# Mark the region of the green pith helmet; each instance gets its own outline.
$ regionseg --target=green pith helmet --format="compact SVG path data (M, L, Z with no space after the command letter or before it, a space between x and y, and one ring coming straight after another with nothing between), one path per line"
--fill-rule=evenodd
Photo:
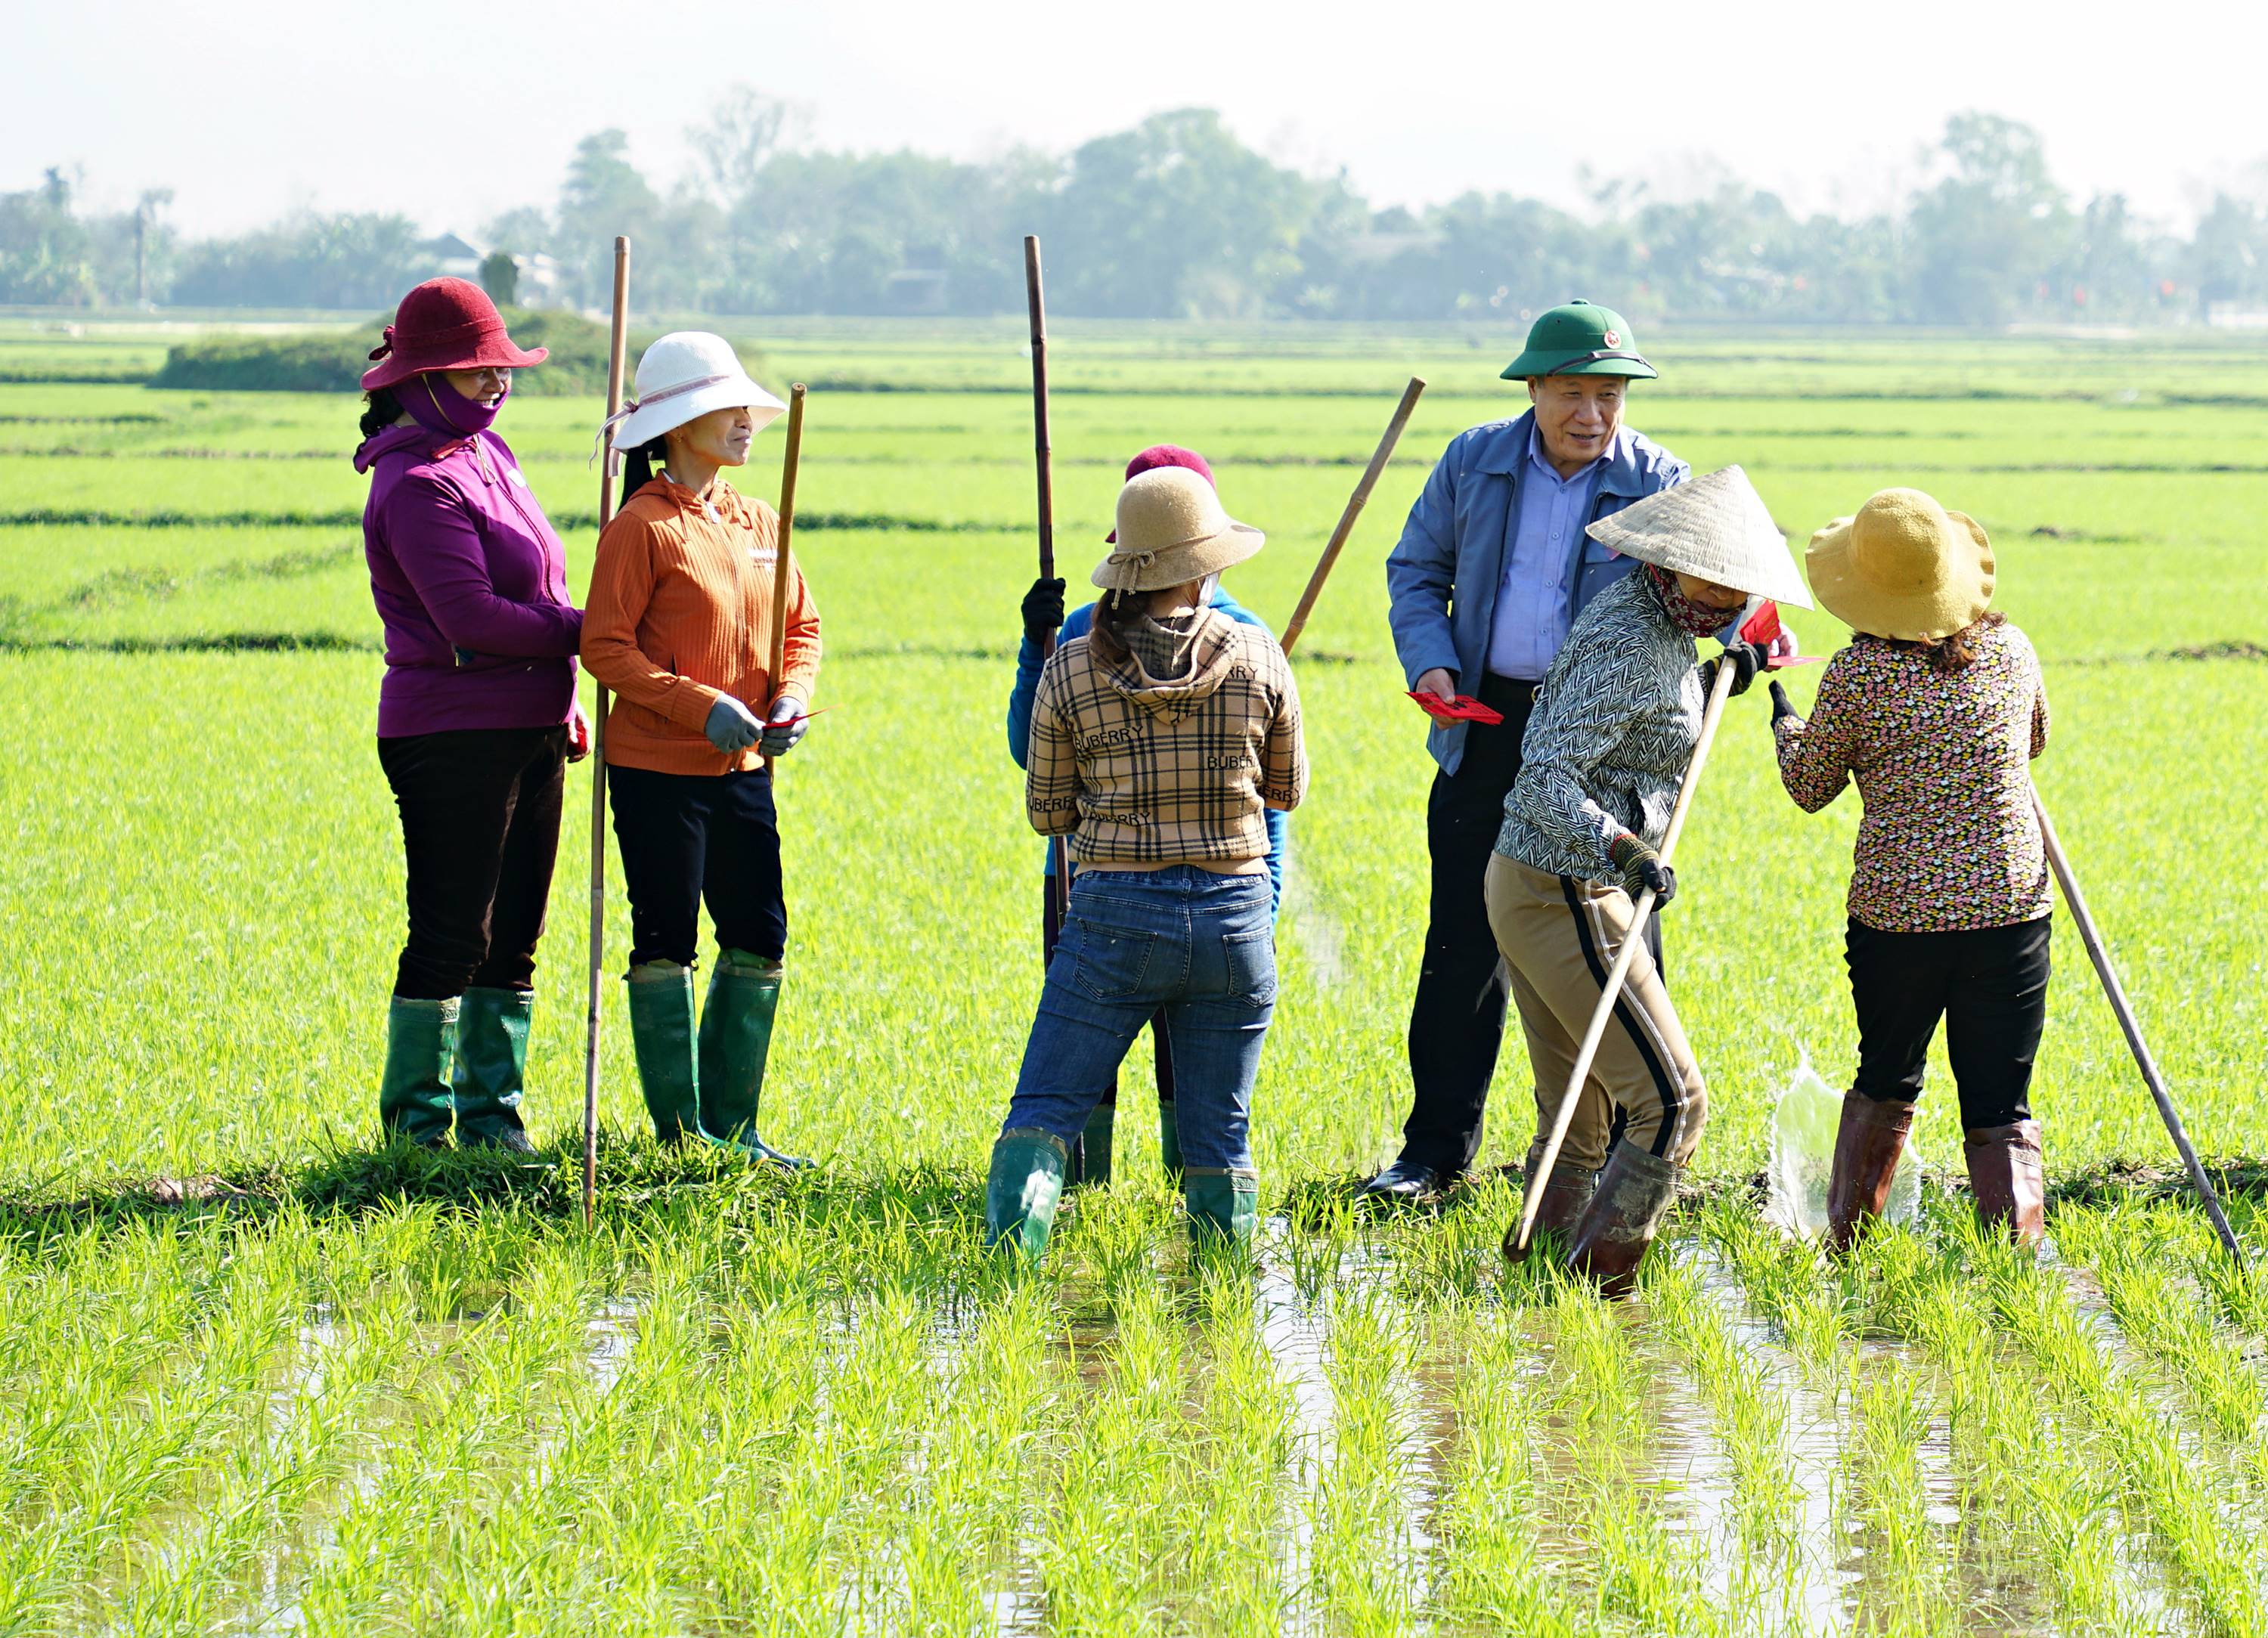
M1534 321L1523 350L1503 370L1501 378L1520 379L1558 374L1654 378L1658 373L1638 353L1628 325L1615 311L1580 299L1547 310Z

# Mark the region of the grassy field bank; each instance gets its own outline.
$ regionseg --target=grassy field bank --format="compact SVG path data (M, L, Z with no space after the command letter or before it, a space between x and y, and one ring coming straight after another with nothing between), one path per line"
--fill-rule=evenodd
M769 385L814 382L798 544L828 624L822 718L781 778L794 937L766 1135L828 1165L795 1186L658 1156L647 1143L619 1003L605 1054L606 1208L594 1238L567 1216L578 1089L588 785L573 774L531 1062L531 1122L557 1157L529 1172L369 1159L385 994L401 930L398 838L371 741L379 657L360 555L351 400L148 390L162 337L0 324L0 696L11 992L0 1022L0 1219L11 1316L0 1355L10 1560L0 1630L1043 1631L2257 1631L2268 1473L2260 1417L2268 1305L2176 1201L2068 1202L2051 1220L2064 1260L2032 1269L1972 1240L1948 1200L1837 1275L1769 1235L1737 1187L1686 1215L1640 1302L1618 1311L1494 1260L1513 1192L1491 1181L1437 1217L1366 1225L1346 1210L1344 1184L1391 1151L1407 1095L1402 1039L1425 900L1423 729L1391 657L1379 563L1432 457L1456 430L1516 410L1497 334L1064 326L1055 346L1060 543L1074 577L1097 555L1124 456L1161 438L1203 448L1233 510L1270 533L1233 588L1280 622L1409 372L1433 384L1307 634L1299 665L1316 777L1294 827L1283 995L1255 1108L1263 1196L1277 1212L1256 1268L1188 1268L1144 1120L1145 1054L1128 1068L1120 1186L1079 1200L1042 1275L1005 1278L975 1252L977 1183L1035 995L1039 863L1002 730L1032 513L1022 341L1012 326L781 325L747 336ZM1974 338L1665 335L1631 419L1703 469L1741 461L1794 542L1889 482L1926 487L1992 532L2006 606L2046 659L2056 739L2036 771L2200 1145L2257 1157L2267 1003L2248 863L2261 854L2268 349ZM1835 1083L1853 1050L1839 942L1855 797L1807 819L1778 791L1761 698L1736 702L1683 852L1668 970L1712 1092L1699 1172L1722 1187L1763 1167L1773 1095L1807 1060ZM2056 1179L2163 1155L2163 1136L2066 924L2036 1098ZM592 537L591 404L524 399L501 422L586 580ZM1485 1160L1516 1159L1530 1126L1518 1046L1500 1068ZM1925 1159L1957 1172L1958 1124L1940 1052L1918 1131ZM203 1173L258 1198L158 1211L138 1184ZM779 442L765 437L746 487L773 492ZM1814 652L1844 635L1816 614L1790 621Z

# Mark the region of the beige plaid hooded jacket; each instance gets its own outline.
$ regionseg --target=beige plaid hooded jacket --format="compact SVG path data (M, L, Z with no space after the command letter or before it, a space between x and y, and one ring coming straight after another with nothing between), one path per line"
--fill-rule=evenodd
M1266 858L1265 809L1295 809L1306 793L1307 771L1296 689L1283 650L1268 633L1207 608L1195 628L1192 661L1185 676L1162 682L1152 678L1136 658L1107 665L1083 635L1060 647L1047 663L1035 695L1027 766L1027 809L1033 827L1044 835L1067 835L1071 857L1081 866L1156 866L1184 863L1222 869Z

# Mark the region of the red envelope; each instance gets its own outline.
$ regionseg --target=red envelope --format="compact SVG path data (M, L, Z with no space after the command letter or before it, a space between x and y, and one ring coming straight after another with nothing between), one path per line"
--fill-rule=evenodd
M1439 694L1410 690L1408 696L1435 717L1491 725L1500 725L1504 720L1503 714L1487 706L1476 697L1460 694L1444 701Z

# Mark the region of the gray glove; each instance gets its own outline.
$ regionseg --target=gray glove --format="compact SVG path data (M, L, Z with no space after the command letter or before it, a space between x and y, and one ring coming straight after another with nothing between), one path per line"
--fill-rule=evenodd
M703 733L718 752L727 755L736 755L756 743L764 727L747 707L730 695L724 695L712 706L704 723Z
M768 758L775 758L793 748L808 731L810 715L802 701L792 695L782 695L772 705L760 740L762 754Z

